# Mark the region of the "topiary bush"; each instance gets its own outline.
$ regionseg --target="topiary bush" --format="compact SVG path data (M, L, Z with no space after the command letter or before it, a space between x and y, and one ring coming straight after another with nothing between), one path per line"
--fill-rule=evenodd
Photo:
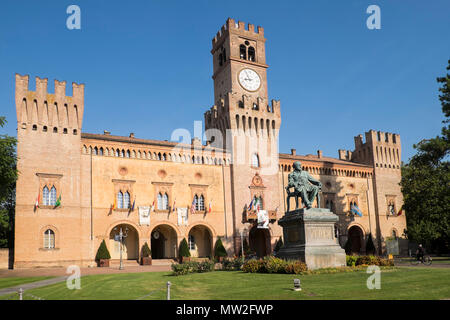
M352 253L352 242L350 236L347 240L347 242L345 244L344 249L347 255L351 255Z
M274 252L277 252L282 248L283 244L282 238L280 235L280 237L276 243L274 250Z
M369 233L368 239L366 245L366 253L369 254L375 254L376 249L374 245L371 233Z
M179 257L181 258L185 257L189 257L191 256L190 253L186 239L184 238L181 242L179 248Z
M151 255L151 250L148 245L146 241L145 243L142 247L142 257L150 257Z
M103 240L100 245L96 255L95 260L98 261L101 259L111 259L111 257L106 245L105 240Z
M227 253L224 247L220 237L219 237L216 242L215 244L214 251L214 255L216 259L222 258L227 256Z

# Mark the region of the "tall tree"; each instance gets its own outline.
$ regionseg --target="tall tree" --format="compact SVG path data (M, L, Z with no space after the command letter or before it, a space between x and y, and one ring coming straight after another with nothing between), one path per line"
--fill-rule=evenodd
M408 164L402 167L402 176L401 185L404 198L404 206L407 216L408 238L439 250L448 250L450 242L450 169L449 157L450 151L450 117L450 76L447 72L445 77L438 77L437 82L441 85L439 98L445 118L443 122L444 126L440 135L430 139L424 139L414 146L418 153L413 156ZM450 70L450 61L449 59L447 70Z
M12 239L15 203L15 183L17 178L16 159L16 138L4 134L0 134L0 247L7 247L12 245L11 240ZM0 117L0 129L5 125L6 121L5 117Z

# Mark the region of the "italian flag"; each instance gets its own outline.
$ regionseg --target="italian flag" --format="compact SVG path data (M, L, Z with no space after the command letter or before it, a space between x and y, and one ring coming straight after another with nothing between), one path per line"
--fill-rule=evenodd
M212 205L210 201L209 203L209 207L208 212L211 213L212 209Z
M153 212L155 207L155 201L153 201L151 208L151 212Z
M59 207L61 204L61 196L60 194L55 204L55 208Z

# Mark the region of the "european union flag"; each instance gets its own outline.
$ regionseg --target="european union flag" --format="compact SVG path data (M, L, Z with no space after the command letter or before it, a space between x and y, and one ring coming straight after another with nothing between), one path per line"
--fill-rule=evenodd
M358 215L358 216L362 217L363 215L361 211L358 206L354 205L352 205L351 208L351 212Z

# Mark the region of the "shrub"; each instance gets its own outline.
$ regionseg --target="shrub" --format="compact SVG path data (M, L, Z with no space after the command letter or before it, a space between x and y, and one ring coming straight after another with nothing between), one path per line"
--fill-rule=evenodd
M371 255L367 255L365 256L358 256L355 265L357 266L364 265L368 265L387 266L394 266L394 261L392 260L382 258L377 256Z
M172 264L171 267L174 275L176 276L183 275L196 272L201 273L214 271L215 262L214 264L214 262L210 260L205 260L207 261L200 262L196 262L190 261L185 263L179 264Z
M146 241L145 243L142 247L142 257L150 257L151 255L151 251Z
M214 271L215 265L214 261L208 260L201 262L197 264L196 272L202 273L205 272L210 272Z
M214 250L214 254L215 258L224 257L228 256L227 255L227 253L219 236L215 244Z
M271 256L268 256L263 259L265 271L268 273L284 273L285 269L286 261L282 259Z
M288 274L299 274L304 272L307 271L307 267L306 264L300 261L296 260L297 261L287 261L287 263L285 265L284 272Z
M345 244L344 249L347 255L351 255L352 253L352 242L350 236L347 240L347 242Z
M244 263L244 259L241 257L235 257L232 259L227 259L223 260L222 265L222 270L229 271L240 271Z
M368 239L366 245L366 252L369 254L375 254L376 249L375 248L372 237L371 233L369 233Z
M263 261L261 260L252 259L245 262L242 267L242 271L251 273L255 273L260 272L264 269L263 265L264 265Z
M186 239L184 238L181 242L179 248L179 256L182 257L190 257L190 253Z
M95 260L98 261L101 259L110 259L111 257L106 245L105 240L103 240L99 247L99 248L97 252Z
M356 256L351 255L347 255L346 258L346 265L352 267L356 266L356 264L358 257Z

